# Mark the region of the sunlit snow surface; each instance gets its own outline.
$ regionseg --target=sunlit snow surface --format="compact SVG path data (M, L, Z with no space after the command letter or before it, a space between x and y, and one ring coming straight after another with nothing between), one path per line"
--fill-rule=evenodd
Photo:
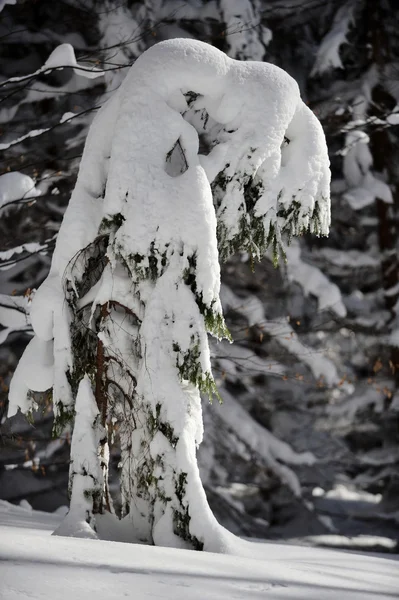
M5 600L41 599L110 600L131 597L136 599L211 600L264 598L269 599L321 600L338 599L380 600L399 597L399 563L392 559L342 552L271 543L251 543L237 539L237 556L224 555L76 538L51 537L51 533L61 519L60 515L37 512L0 501L0 599Z

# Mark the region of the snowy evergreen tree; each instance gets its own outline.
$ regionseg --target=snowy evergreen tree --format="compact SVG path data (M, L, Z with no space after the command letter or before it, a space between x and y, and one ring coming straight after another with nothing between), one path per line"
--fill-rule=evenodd
M397 142L397 104L399 99L396 73L399 48L395 25L399 13L394 2L370 2L366 0L356 2L349 1L336 11L333 23L322 41L312 73L316 78L312 85L313 93L319 100L319 111L324 114L324 121L334 137L337 157L332 161L336 170L341 170L344 180L333 186L333 195L355 226L356 244L364 271L372 266L373 279L370 275L349 284L346 303L348 308L349 326L357 337L356 352L351 360L355 373L368 374L367 380L337 406L330 409L331 414L339 415L338 423L345 424L348 439L354 443L358 464L355 481L361 488L381 491L388 507L397 495L397 447L398 443L397 426L399 355L397 334L399 297L399 258L397 216L398 205ZM347 251L341 252L342 242L335 252L349 268ZM364 447L359 440L368 434L369 438Z
M396 246L397 236L395 213L397 209L395 200L397 177L393 163L394 150L392 146L393 133L389 131L398 122L397 111L398 92L394 74L398 51L394 35L384 36L385 29L391 34L389 20L395 11L393 3L356 2L348 1L336 13L332 28L324 38L318 52L312 75L321 75L334 69L347 69L350 76L356 73L356 86L347 91L345 109L351 118L344 128L347 132L344 149L343 172L348 187L345 197L352 209L358 211L375 203L378 226L378 243L381 256L381 267L386 307L389 312L394 331L391 337L392 347L392 365L399 364L399 354L394 340L397 320L395 307L399 299L399 264ZM361 56L358 52L347 60L345 54L345 46L349 41L359 47L363 44L367 44L367 52Z
M212 47L199 42L176 40L155 46L138 59L123 84L95 118L88 137L78 179L57 240L50 275L35 295L30 315L35 334L22 359L10 387L11 410L30 410L29 396L23 401L22 391L29 388L30 373L42 370L41 390L52 382L56 427L64 427L74 414L74 400L85 376L89 376L104 430L110 422L118 423L121 446L123 511L132 531L132 539L163 545L180 545L217 550L226 542L208 506L200 480L195 454L202 437L200 392L218 396L211 369L207 333L219 339L230 336L224 324L219 297L220 278L218 252L223 260L240 249L258 260L270 244L277 262L284 232L290 237L308 231L326 235L329 225L329 166L323 130L310 110L302 103L296 83L280 69L267 64L234 61ZM102 498L93 497L93 514L108 509L106 471ZM82 458L72 454L72 499L81 488L73 467ZM105 464L107 438L105 434L100 441L99 459ZM209 154L198 154L199 134L205 137Z

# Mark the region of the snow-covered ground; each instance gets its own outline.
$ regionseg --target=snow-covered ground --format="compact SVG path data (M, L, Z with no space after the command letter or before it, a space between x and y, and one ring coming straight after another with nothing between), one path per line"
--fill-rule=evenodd
M112 600L130 596L136 599L211 600L265 598L269 599L321 600L338 599L379 600L399 597L399 564L395 559L273 543L254 543L237 540L237 556L75 538L51 537L51 533L61 520L62 514L50 514L30 510L27 506L18 507L0 500L0 600L66 600Z

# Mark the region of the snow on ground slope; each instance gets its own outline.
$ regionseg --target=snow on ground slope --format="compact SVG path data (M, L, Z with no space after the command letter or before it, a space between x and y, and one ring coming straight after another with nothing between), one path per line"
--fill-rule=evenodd
M159 599L185 600L190 599L206 600L249 599L255 598L295 600L317 600L344 599L353 600L397 598L399 594L399 563L394 560L358 554L271 543L254 543L237 540L237 550L241 557L86 539L51 537L51 533L61 519L60 515L37 512L0 501L0 600L64 600L111 600L132 597L136 600Z

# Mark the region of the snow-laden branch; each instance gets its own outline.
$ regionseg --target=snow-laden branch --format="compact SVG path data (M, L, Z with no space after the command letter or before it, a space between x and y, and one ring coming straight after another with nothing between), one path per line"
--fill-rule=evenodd
M33 79L34 78L41 74L47 75L54 70L61 70L65 68L72 68L76 74L80 75L87 78L92 79L103 76L105 71L94 67L86 67L77 63L74 50L71 44L65 43L55 48L42 67L30 74L22 76L10 78L4 81L0 82L0 88L10 84L18 83Z
M298 479L294 472L282 463L287 463L293 465L312 465L316 463L316 457L310 452L297 453L288 444L277 438L269 431L256 422L231 394L224 390L225 404L212 406L211 412L215 411L217 415L228 428L235 432L239 439L243 441L250 449L264 461L267 465L292 491L297 496L301 496L301 487Z
M265 55L265 50L272 38L272 34L270 30L262 25L260 15L254 14L254 4L249 0L220 0L220 6L223 20L226 25L225 34L228 46L228 55L235 59L245 60L249 59L262 61Z
M28 258L33 254L46 253L54 247L56 235L53 236L53 237L41 244L37 242L29 242L4 251L0 251L0 270L7 270L13 267L17 263ZM24 254L18 258L12 258L16 256L17 255Z
M350 0L338 9L333 21L332 27L322 41L318 49L315 62L310 75L311 77L315 77L335 68L343 68L342 62L339 53L341 46L347 42L347 35L350 29L354 24L354 16L355 2Z
M0 0L0 13L1 13L5 6L8 5L14 5L16 4L16 0Z
M0 177L0 209L18 200L33 200L42 193L36 188L35 183L29 176L17 171L2 174Z
M321 353L305 346L300 340L295 332L284 317L271 321L266 318L263 305L258 297L251 295L243 299L238 298L230 288L223 284L221 296L224 309L230 309L244 316L248 321L249 326L258 325L263 332L274 338L280 346L284 347L289 353L299 358L300 361L307 365L316 380L322 379L326 385L333 386L337 384L339 380L338 372L333 362ZM228 353L225 348L225 360L229 360ZM313 293L313 289L309 288L304 292ZM314 291L317 295L317 285ZM231 356L234 358L234 349ZM242 368L245 369L245 362ZM266 367L267 363L263 366Z
M5 342L9 335L15 332L30 332L31 328L29 314L29 310L31 299L31 295L21 296L8 296L0 293L0 325L2 328L0 331L0 345Z
M330 310L341 318L346 316L346 308L342 299L341 293L337 285L333 283L316 267L306 263L301 258L301 251L298 241L294 241L286 251L287 255L287 274L290 281L298 282L302 287L305 296L311 295L318 299L318 311Z
M54 125L50 127L35 130L31 130L31 131L16 139L9 142L3 143L0 144L0 150L6 150L30 138L36 138L66 123L69 123L78 118L93 111L97 111L99 107L93 107L77 113L68 112L61 116L59 122Z
M346 136L346 144L343 163L343 172L349 189L345 194L345 198L353 210L359 210L373 203L378 198L388 204L393 204L393 199L391 189L385 181L372 171L373 160L369 145L369 136L357 127L367 121L367 113L370 101L370 81L366 80L363 85L363 93L356 97L353 107L353 122L347 125L349 130Z

